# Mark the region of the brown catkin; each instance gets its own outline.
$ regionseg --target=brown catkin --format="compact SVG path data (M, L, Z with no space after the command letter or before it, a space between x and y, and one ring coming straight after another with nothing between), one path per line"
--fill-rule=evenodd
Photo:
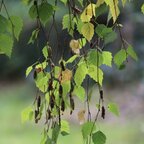
M35 80L37 78L37 74L36 70L34 70L33 77Z
M51 112L49 108L47 111L47 118L48 120L52 118Z
M105 110L104 106L102 106L101 112L101 116L104 120L105 116Z
M61 105L61 111L65 112L63 111L65 111L65 103L63 99L62 98Z
M35 110L35 123L38 123L39 118L38 120L39 111L37 110Z
M100 90L100 97L103 101L103 90Z
M61 84L59 86L59 93L62 97L63 92L63 88Z
M51 109L53 109L55 104L55 98L54 94L51 94L50 99L50 105Z
M53 89L53 83L51 79L50 79L48 83L48 91L54 90Z
M74 110L75 107L74 100L71 96L70 99L70 105L72 110Z
M41 105L41 96L38 96L37 101L37 108L39 109Z
M63 61L61 61L60 64L62 71L65 71L65 67Z

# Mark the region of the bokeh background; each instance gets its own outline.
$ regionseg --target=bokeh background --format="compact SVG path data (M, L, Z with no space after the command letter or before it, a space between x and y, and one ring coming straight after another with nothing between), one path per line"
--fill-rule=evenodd
M124 25L123 32L124 38L133 45L136 51L139 58L139 62L134 62L133 60L129 60L129 62L124 70L119 71L113 65L113 68L104 68L105 73L104 90L105 99L106 103L109 102L115 102L119 105L120 109L120 117L116 117L111 114L107 112L106 115L106 119L99 122L97 124L98 129L100 129L104 131L107 137L107 144L144 144L144 74L144 15L140 11L140 7L144 0L135 0L128 4L122 9L122 13L120 17L120 22ZM36 93L36 90L31 77L25 78L25 71L27 67L35 62L41 54L36 50L36 46L27 44L32 31L36 27L35 22L30 19L28 15L28 8L22 4L20 0L5 0L8 10L11 15L18 15L22 17L24 21L24 27L20 37L20 41L15 43L13 51L12 58L10 59L3 55L0 55L0 144L39 144L42 130L43 127L42 124L36 125L32 123L21 124L21 111L26 107L32 103ZM54 61L57 62L61 55L64 48L65 52L64 57L66 58L70 55L70 51L67 47L70 37L67 36L65 31L61 31L61 19L63 14L67 12L61 5L61 8L57 14L57 22L59 30L60 42L59 48L55 42L55 36L54 34L51 36L50 43L55 49L53 50L55 55ZM71 121L71 135L65 138L60 138L59 143L62 144L68 143L71 144L75 143L78 144L82 144L82 139L79 127L80 127L79 123L75 115L70 117L66 117ZM111 50L115 52L120 46L118 42L110 46ZM43 36L41 36L40 45L41 50L45 42ZM93 92L94 97L97 93L96 88ZM48 26L51 22L51 19L48 24ZM47 31L49 28L47 26ZM96 104L92 104L92 106Z

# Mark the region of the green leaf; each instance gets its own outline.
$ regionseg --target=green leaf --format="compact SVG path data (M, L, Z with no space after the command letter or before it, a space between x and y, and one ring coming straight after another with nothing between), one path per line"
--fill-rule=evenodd
M114 62L117 66L119 68L123 63L126 59L126 51L123 49L122 49L116 53L114 57Z
M95 30L98 35L99 36L104 39L105 44L111 43L112 42L117 38L117 34L111 29L113 28L109 28L107 27L103 24L99 24L96 28Z
M23 4L28 5L33 1L31 0L22 0Z
M117 105L118 104L113 103L109 103L108 106L108 110L117 116L119 116L119 109Z
M94 34L94 25L90 23L86 23L82 26L81 31L81 32L86 39L90 42L90 41L92 38Z
M51 144L51 139L49 137L46 129L44 129L43 133L42 131L42 135L41 139L40 144Z
M87 73L87 67L85 63L83 63L85 62L81 63L78 67L74 76L74 79L77 86L80 86L85 78Z
M96 68L98 67L94 65L89 65L88 70L88 74L91 78L97 82L102 86L103 78L103 73L101 69L100 68Z
M37 17L37 9L35 5L32 5L29 10L29 14L32 19L38 18Z
M85 100L85 89L81 86L76 86L75 85L73 94L77 96L80 100L84 102Z
M68 92L70 91L70 81L66 81L62 83L63 91L63 97L66 97Z
M52 143L56 144L57 142L57 140L59 135L60 129L60 127L56 122L55 126L52 131Z
M0 54L5 54L9 57L11 57L12 49L13 45L13 41L12 37L11 37L8 35L4 34L0 34Z
M73 35L73 32L75 23L72 13L71 15L67 14L63 16L62 25L63 25L63 29L67 29L69 34L72 35Z
M73 56L69 58L66 62L66 64L70 63L74 63L72 62L75 61L75 59L79 56L77 55L73 55Z
M112 53L107 51L103 51L102 53L103 59L103 64L104 64L111 67L112 65Z
M13 28L10 22L9 22L11 26L10 30L11 34L13 29L14 29L14 34L17 40L19 40L19 36L21 31L22 31L23 25L23 21L20 17L16 16L11 16L10 18L14 26Z
M105 45L115 41L117 37L117 33L113 31L107 35L108 36L104 37L104 41Z
M54 10L52 5L46 2L43 2L39 7L39 14L40 18L44 24L45 24L52 15Z
M137 55L134 50L132 46L130 44L127 49L127 52L133 59L137 61L138 59Z
M78 0L78 1L83 8L83 0Z
M95 30L99 37L100 36L102 38L106 37L108 34L112 32L112 28L109 28L107 27L103 24L99 24L96 28Z
M106 4L105 3L96 8L96 17L95 15L96 18L101 15L107 12L108 10L108 8Z
M62 2L66 5L67 4L67 0L59 0Z
M0 16L0 33L3 33L7 31L8 21L6 18L1 15Z
M32 43L33 45L34 43L37 38L39 33L39 29L35 29L34 32L33 30L30 38L28 42L28 44Z
M64 120L61 120L61 134L64 136L69 134L70 133L70 129L68 121Z
M77 21L77 29L80 34L83 33L81 31L82 27L84 24L79 18Z
M26 70L26 78L28 76L33 69L32 65L31 67L30 65Z
M78 39L79 44L80 48L80 49L85 46L87 41L86 40L85 38L82 38Z
M144 15L144 3L141 7L141 10Z
M103 58L102 53L94 49L93 49L89 51L87 58L88 65L91 64L92 64L96 66L98 65L99 67L102 63L103 65Z
M87 122L83 124L82 127L82 135L85 140L91 133L92 135L92 133L96 128L94 123L92 122Z
M25 108L22 112L21 115L21 119L22 123L29 121L33 119L33 111L32 107L28 106L30 107Z
M46 45L42 50L42 52L45 58L47 59L48 57L48 47Z
M45 92L47 91L48 84L48 80L50 76L49 74L45 75L44 76L43 72L41 72L37 74L37 79L35 81L36 85L39 89L40 91Z
M45 100L46 98L47 103L49 103L50 97L48 91L45 95Z
M106 138L105 134L100 131L98 131L92 135L92 139L94 144L105 144L106 142Z

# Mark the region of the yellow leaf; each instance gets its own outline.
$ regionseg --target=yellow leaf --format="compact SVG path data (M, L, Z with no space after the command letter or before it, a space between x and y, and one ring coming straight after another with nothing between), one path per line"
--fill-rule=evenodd
M70 81L72 77L72 71L71 71L68 69L66 69L66 70L62 72L62 83L68 81Z
M113 22L115 22L118 17L120 13L118 5L119 1L120 0L105 0L106 4L109 6L110 10L110 12L113 18Z
M96 4L91 4L93 3L90 4L86 7L81 15L81 17L80 17L82 22L89 22L93 15L94 16L95 16L95 12Z
M81 32L85 38L89 41L91 40L94 34L94 25L90 23L85 23L82 27Z
M79 51L80 48L80 45L78 40L76 40L72 39L70 42L70 47L74 53L79 54L80 53L80 49Z
M72 39L70 42L70 45L71 49L79 49L80 48L79 43L79 41L77 40Z
M78 119L80 124L83 124L85 121L85 110L80 110L78 113Z

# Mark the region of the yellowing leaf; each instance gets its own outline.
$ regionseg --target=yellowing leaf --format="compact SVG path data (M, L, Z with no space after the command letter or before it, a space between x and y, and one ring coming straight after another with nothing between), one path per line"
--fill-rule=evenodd
M104 0L97 0L96 7L98 7L104 3Z
M91 40L94 34L94 25L90 23L85 23L82 27L81 32L85 38L89 41Z
M119 109L117 104L113 103L109 103L108 108L108 110L117 116L119 116Z
M124 8L125 5L127 0L122 0L122 4Z
M96 66L91 64L92 65L89 65L88 71L88 75L94 80L97 82L102 86L103 78L103 71L101 69Z
M22 123L26 122L27 121L32 120L33 116L33 111L32 107L28 107L26 108L22 111L21 116Z
M70 81L72 77L72 71L71 71L68 69L66 69L66 70L62 72L62 83L68 81Z
M82 22L89 22L93 15L94 16L95 16L95 12L96 4L91 4L93 3L90 4L84 9L83 14L82 12L80 19L81 17Z
M80 110L78 113L78 119L80 124L83 124L85 121L85 110Z
M107 51L103 51L102 53L103 59L103 64L104 64L111 67L112 65L112 53Z
M72 39L70 42L70 47L73 49L79 49L80 45L79 47L79 41L77 40Z
M26 71L26 78L28 76L33 69L33 67L31 66L29 66Z
M110 12L113 18L113 22L115 22L120 13L118 5L119 1L120 0L105 0L106 4L109 6L110 10Z
M80 52L79 48L80 50L84 45L85 47L86 41L86 39L85 38L81 38L77 40L73 39L70 41L70 47L74 53L79 54Z
M62 120L61 123L61 134L64 135L68 135L70 133L70 129L68 121L64 120Z

